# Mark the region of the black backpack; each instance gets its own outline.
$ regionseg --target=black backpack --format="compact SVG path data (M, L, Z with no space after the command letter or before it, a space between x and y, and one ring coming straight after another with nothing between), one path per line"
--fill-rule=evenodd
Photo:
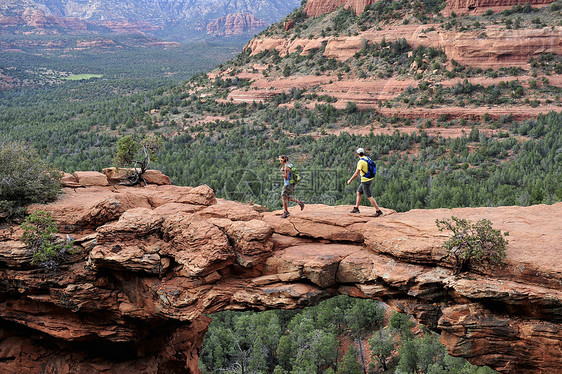
M374 177L376 173L376 165L374 161L369 158L370 157L365 156L365 158L360 158L368 163L368 171L362 176L365 178L369 178L369 179Z

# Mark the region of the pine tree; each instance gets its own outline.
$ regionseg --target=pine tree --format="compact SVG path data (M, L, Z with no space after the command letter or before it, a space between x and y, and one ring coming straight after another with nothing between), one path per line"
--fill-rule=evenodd
M362 370L361 365L358 360L357 357L358 352L356 348L351 346L343 357L342 361L338 365L337 374L363 374Z

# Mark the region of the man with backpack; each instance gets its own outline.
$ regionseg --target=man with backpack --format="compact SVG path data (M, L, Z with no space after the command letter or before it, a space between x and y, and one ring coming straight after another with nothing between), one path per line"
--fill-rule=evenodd
M357 168L354 174L347 182L348 186L360 173L361 177L361 182L357 191L357 197L356 204L350 213L359 213L359 207L363 193L376 209L374 217L378 217L384 214L383 213L378 206L376 200L372 197L371 188L371 184L376 172L376 164L367 156L366 156L363 148L358 148L356 152L357 155L360 159L357 164Z
M281 195L283 206L284 211L281 217L285 218L289 217L290 213L288 211L288 200L297 203L300 207L301 210L303 210L305 205L303 201L300 201L290 195L294 194L293 193L296 185L300 179L297 173L293 171L293 165L289 163L289 159L288 156L279 156L279 160L282 166L280 170L283 177L284 184Z

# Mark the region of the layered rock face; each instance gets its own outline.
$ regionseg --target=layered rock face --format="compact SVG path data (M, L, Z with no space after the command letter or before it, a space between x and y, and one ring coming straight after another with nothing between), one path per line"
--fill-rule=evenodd
M475 364L487 365L506 373L553 373L561 367L562 319L562 234L558 228L562 218L562 203L547 206L418 210L399 214L387 209L376 219L366 213L352 215L346 206L307 205L304 211L294 210L289 219L281 219L280 212L260 213L251 205L218 199L207 185L195 188L167 185L132 188L111 185L97 174L76 174L59 202L30 208L51 210L61 233L75 238L74 251L57 271L44 271L31 264L31 255L20 239L22 231L18 226L1 226L0 234L0 372L69 372L162 373L179 372L198 373L197 358L210 319L205 314L225 310L297 309L339 294L383 300L394 308L411 314L430 328L441 333L441 339L451 354L465 357ZM479 268L478 272L454 276L442 245L447 235L438 231L433 221L453 215L473 220L489 218L496 228L510 232L506 268Z
M426 32L432 25L423 28L418 26L398 25L378 32L368 31L355 36L346 36L311 39L255 38L245 47L254 55L267 50L278 50L281 57L299 50L302 55L307 55L311 49L315 49L325 46L324 56L328 58L334 58L340 61L345 61L361 50L366 43L380 43L383 39L388 42L404 38L413 49L421 46L442 49L449 59L454 59L459 63L482 68L496 68L514 66L527 66L530 57L536 58L543 53L551 53L560 54L562 50L562 27L536 29L506 30L499 27L486 29L487 37L483 38L479 37L479 32L473 31L434 31Z
M317 17L322 15L333 11L340 7L351 8L357 14L361 13L367 5L373 4L376 0L309 0L306 5L304 10L308 16Z
M267 26L266 22L256 17L250 13L238 13L234 14L230 14L224 17L221 17L214 21L207 24L207 34L222 36L241 35L249 32L249 31L263 28Z
M20 0L3 0L0 4L0 32L23 34L94 33L109 31L119 33L150 33L157 30L179 36L183 35L187 32L191 36L205 36L209 27L212 35L247 35L278 20L300 5L300 0L273 1L267 0L169 0L165 1L153 0L135 0L134 2L117 0L83 0L79 1L63 0L36 1ZM225 29L220 33L216 31Z
M447 3L447 8L450 12L451 10L460 11L473 11L482 9L493 8L510 7L514 5L529 3L531 5L537 5L550 4L556 0L449 0ZM365 7L376 2L376 0L309 0L304 9L307 15L313 17L317 17L332 12L340 7L349 8L353 9L356 14L362 13Z
M530 1L522 0L449 0L447 3L447 9L452 10L464 12L474 11L478 11L483 9L492 8L502 8L511 7L515 5L522 5L527 3L531 5L540 5L549 4L555 1L553 0L528 0Z
M0 13L0 30L9 28L24 27L35 29L35 33L43 34L49 29L64 30L71 32L87 32L87 23L84 21L76 18L68 17L68 18L51 15L46 15L44 11L40 9L34 9L28 8L26 9L19 9L15 12L13 14L7 15Z
M519 67L531 71L530 61L540 59L542 55L550 53L557 55L562 54L562 26L538 28L507 29L500 25L489 25L486 29L486 37L481 37L481 31L469 30L463 31L442 29L438 24L416 25L393 24L381 30L369 29L354 35L327 36L312 39L304 38L258 37L249 42L245 49L253 55L275 50L283 57L296 53L306 56L318 50L323 50L323 56L345 63L350 59L355 64L354 55L367 46L404 39L414 49L422 46L442 50L450 61L454 60L462 65L485 69L494 69ZM245 72L237 74L240 78L251 80L250 86L240 89L233 89L228 96L229 100L249 103L269 100L276 95L294 88L310 90L319 95L327 95L338 99L332 106L343 110L348 102L354 102L359 109L374 109L384 115L411 118L438 118L443 115L451 119L481 118L485 112L495 118L508 115L520 120L535 118L541 113L560 110L559 106L545 102L538 107L505 104L488 108L450 105L437 108L422 107L414 108L384 108L384 101L395 99L409 87L416 87L420 81L415 79L393 76L369 76L363 79L356 77L347 78L334 72L326 72L321 75L299 71L290 77L274 77L261 74L259 69L246 68ZM429 79L442 86L450 87L459 83L461 79L447 79L437 76ZM471 83L475 83L485 86L498 85L498 81L492 78L479 77L470 79ZM553 73L546 78L551 86L562 87L562 77ZM416 65L410 65L412 76L416 71Z

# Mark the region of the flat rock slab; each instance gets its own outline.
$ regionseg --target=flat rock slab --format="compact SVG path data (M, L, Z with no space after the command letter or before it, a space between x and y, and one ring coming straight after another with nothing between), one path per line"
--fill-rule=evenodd
M474 223L482 219L490 219L493 228L509 233L506 262L508 266L504 270L490 269L485 270L491 275L502 276L534 283L546 282L551 286L562 286L562 202L551 205L537 205L526 207L511 206L505 207L462 208L448 209L416 210L400 213L385 209L383 216L374 218L370 212L371 207L361 207L362 213L356 215L348 213L352 206L307 205L302 212L297 206L290 209L291 215L285 219L280 218L281 211L263 213L264 221L271 225L282 240L280 249L291 243L289 237L305 239L323 240L327 243L355 243L364 245L373 252L386 255L412 263L447 265L446 252L442 246L451 233L439 231L435 221L453 216L470 220Z
M285 219L281 218L281 211L264 213L264 220L272 226L273 226L276 232L283 235L309 237L319 239L323 239L336 242L355 242L362 243L364 239L363 234L361 229L364 224L374 218L374 208L364 208L365 212L372 211L370 214L365 213L355 214L349 213L351 206L331 206L319 204L308 204L302 212L298 207L290 209L291 215ZM385 214L390 214L395 211L385 209Z
M449 218L453 216L475 222L482 219L490 219L493 228L509 233L506 260L514 276L528 277L535 276L537 272L548 278L562 282L562 202L551 205L537 205L525 207L514 206L500 207L465 208L422 210L413 210L403 213L395 214L372 221L365 225L365 231L370 230L369 238L377 237L386 238L401 236L408 239L397 252L404 252L403 248L408 247L410 254L417 240L424 256L427 255L428 248L432 248L434 255L438 245L446 240L447 233L438 231L435 220ZM390 247L389 252L394 252Z

